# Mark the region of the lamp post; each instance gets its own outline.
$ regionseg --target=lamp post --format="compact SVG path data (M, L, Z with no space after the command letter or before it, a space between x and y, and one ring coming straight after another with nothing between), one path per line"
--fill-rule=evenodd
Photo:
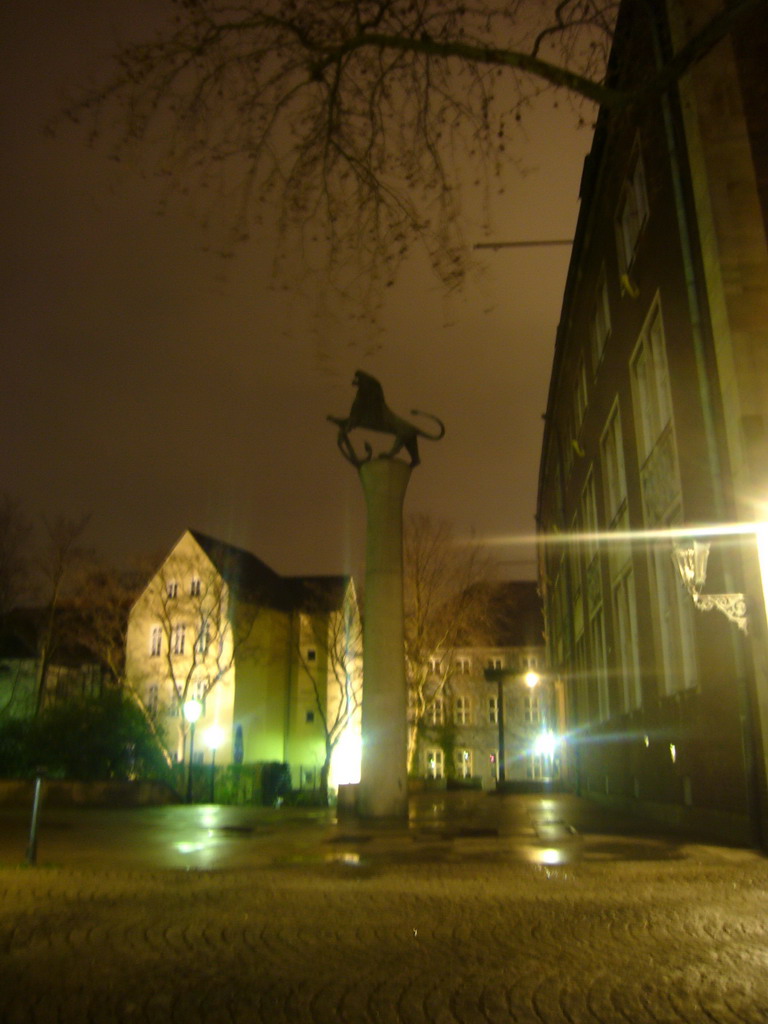
M204 741L211 750L211 769L210 800L211 804L215 802L215 770L216 752L221 744L223 737L223 729L217 724L212 724L205 732L204 737Z
M182 709L185 720L189 723L190 727L189 762L188 766L186 803L192 803L192 779L194 748L195 726L203 711L203 707L202 702L194 698L185 701Z
M498 757L497 788L502 789L506 781L505 761L506 757L505 750L504 692L504 682L506 678L519 677L515 670L499 668L485 668L484 673L485 681L497 683ZM539 684L541 677L535 671L528 671L523 678L526 685L532 690Z

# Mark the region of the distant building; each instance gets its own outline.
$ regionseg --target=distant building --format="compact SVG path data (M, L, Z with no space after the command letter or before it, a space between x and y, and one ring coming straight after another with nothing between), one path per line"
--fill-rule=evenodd
M489 633L482 643L471 643L445 651L436 651L428 667L426 709L418 725L418 745L415 758L416 774L427 779L446 780L446 784L475 785L491 790L499 778L500 755L500 724L503 728L504 774L507 781L555 779L559 773L559 755L556 743L558 728L558 710L553 680L547 671L541 605L535 582L510 581L489 585L491 609ZM502 706L498 681L485 678L488 669L504 672L501 684Z
M195 727L194 761L216 756L216 764L281 762L290 764L293 787L314 788L326 759L326 738L335 746L330 782L355 781L359 768L361 674L360 623L353 581L344 577L283 578L250 553L189 529L184 533L129 613L125 675L151 715L164 725L175 760L187 758L190 732L184 716L184 705L192 699L201 702L203 712Z
M768 486L768 21L763 4L666 92L616 116L602 110L581 183L581 208L557 337L546 419L539 485L540 581L544 598L549 662L565 687L568 734L567 776L578 791L668 821L688 822L720 836L767 841L766 754L768 695L765 601L759 566ZM609 72L615 85L639 83L724 4L712 0L622 2Z
M50 613L46 609L20 608L10 612L5 618L0 629L0 716L23 718L32 716L36 713L41 670L41 646ZM114 683L112 675L86 647L72 639L76 631L73 627L74 614L70 608L59 608L59 629L53 632L46 659L44 696L41 707L72 698L97 696Z

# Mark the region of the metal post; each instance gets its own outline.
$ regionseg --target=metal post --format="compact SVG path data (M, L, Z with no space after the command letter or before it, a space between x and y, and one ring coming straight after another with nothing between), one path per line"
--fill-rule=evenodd
M33 866L36 862L37 848L37 831L43 778L42 774L38 773L35 779L35 783L32 814L29 838L26 856L26 863Z
M215 768L216 748L214 746L211 752L212 756L211 767L210 803L215 803Z
M505 767L505 734L504 711L504 675L500 672L498 678L498 707L497 711L499 738L498 740L499 752L498 778L497 783L500 787L506 782Z
M195 723L193 720L190 724L190 735L189 758L186 801L188 804L192 802L192 786L193 782L192 778L193 770L194 745L195 727Z

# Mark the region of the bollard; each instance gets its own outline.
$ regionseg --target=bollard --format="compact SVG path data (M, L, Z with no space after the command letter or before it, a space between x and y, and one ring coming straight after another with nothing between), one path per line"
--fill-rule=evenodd
M33 866L36 862L37 844L37 834L38 820L41 797L43 778L43 773L37 772L35 779L35 783L32 814L29 838L26 857L26 863Z

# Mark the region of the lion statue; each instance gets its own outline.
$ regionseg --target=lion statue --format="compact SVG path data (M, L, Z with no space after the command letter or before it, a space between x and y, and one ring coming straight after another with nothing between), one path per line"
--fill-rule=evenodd
M412 415L426 416L437 424L437 433L430 434L394 413L386 404L382 386L377 379L358 369L352 383L358 389L347 418L328 416L328 420L339 428L337 443L344 456L356 466L371 460L373 452L370 444L365 443L366 455L363 459L358 457L349 438L350 431L360 428L394 435L394 441L389 451L381 453L380 458L394 458L404 447L410 456L410 467L416 467L420 462L418 439L438 440L444 436L445 430L444 424L435 416L412 409Z

